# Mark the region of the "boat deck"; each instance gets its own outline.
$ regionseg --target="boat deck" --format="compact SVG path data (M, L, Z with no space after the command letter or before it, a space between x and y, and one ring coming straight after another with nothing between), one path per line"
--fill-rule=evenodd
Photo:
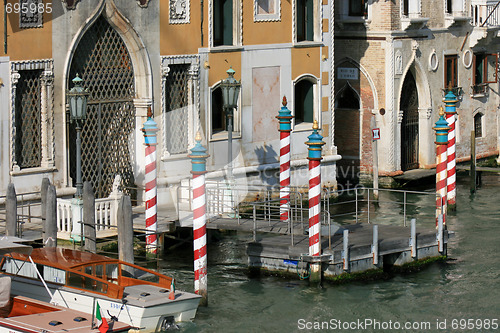
M89 333L100 332L97 328L91 329L92 321L92 316L84 313L66 308L50 305L56 310L45 312L4 318L0 318L0 332L2 332L2 328L7 328L9 332L40 332L53 333L60 332ZM110 330L107 332L126 332L130 329L130 325L119 322L109 322ZM40 304L40 306L45 306L48 304L33 299L29 299L21 296L16 296L17 299L31 303Z

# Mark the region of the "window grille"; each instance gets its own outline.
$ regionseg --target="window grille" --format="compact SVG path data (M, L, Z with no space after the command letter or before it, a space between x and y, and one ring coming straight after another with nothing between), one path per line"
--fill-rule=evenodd
M475 137L478 138L482 137L482 114L478 113L474 116L474 123Z
M133 147L133 134L135 127L135 109L133 104L134 90L134 78L133 65L126 45L116 30L101 15L87 31L81 40L74 54L68 79L68 90L73 86L70 80L78 74L83 80L83 85L89 94L86 118L82 123L81 137L82 141L82 153L81 157L82 169L82 180L91 182L94 188L95 194L98 198L107 197L111 192L114 179L118 173L121 177L121 190L135 199L136 193L133 188L135 182L132 165ZM74 122L69 125L69 133L70 175L76 181L76 152L75 145L76 131Z
M173 64L169 66L170 70L167 79L165 87L165 109L166 137L167 149L170 154L186 153L188 149L188 115L189 93L189 78L188 73L190 64Z
M41 70L24 70L19 71L20 77L17 86L17 91L15 99L15 118L16 134L15 151L17 164L22 168L40 167L41 163L41 97L41 87L40 82Z

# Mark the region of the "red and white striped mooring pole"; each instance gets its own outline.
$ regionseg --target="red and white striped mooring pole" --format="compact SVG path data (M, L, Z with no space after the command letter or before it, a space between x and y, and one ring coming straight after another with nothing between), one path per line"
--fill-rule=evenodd
M445 104L445 111L447 123L450 128L448 132L447 157L447 208L450 210L456 210L456 151L455 146L456 138L455 129L457 117L456 104L458 101L454 93L450 89L445 96L444 102Z
M207 247L206 224L206 206L205 185L206 159L210 156L206 153L206 149L201 144L201 136L198 131L195 138L196 144L191 151L189 158L191 158L193 179L192 186L193 234L194 262L194 269L195 279L194 284L195 293L201 295L202 299L199 305L207 305L208 301L207 282Z
M435 127L433 128L436 132L436 187L437 200L436 201L436 227L437 225L437 219L439 215L443 215L443 223L445 225L447 188L447 155L448 133L450 128L444 118L444 112L442 107L440 107L440 119L435 123Z
M156 133L158 130L157 124L153 119L153 115L150 107L148 110L148 120L145 122L142 130L145 138L145 207L146 227L146 252L152 254L157 254L157 185L156 181L157 177L156 168L156 153L157 137Z
M290 110L287 107L287 102L286 97L283 97L282 106L278 116L275 117L279 119L280 145L280 220L283 222L288 222L290 209L290 143L291 121L293 117Z
M318 132L318 124L316 120L314 120L313 127L313 133L308 136L308 140L306 143L308 147L309 173L309 255L314 257L321 256L320 223L320 205L321 183L321 160L322 146L326 143L322 141L323 137ZM321 281L321 262L311 263L311 270L310 281Z

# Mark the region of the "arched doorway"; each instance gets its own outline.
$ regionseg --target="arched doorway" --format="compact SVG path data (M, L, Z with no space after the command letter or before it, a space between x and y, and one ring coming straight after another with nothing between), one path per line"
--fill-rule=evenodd
M339 184L349 187L358 183L359 179L360 163L361 159L360 148L361 123L360 98L356 91L352 88L350 84L346 84L338 95L335 110L335 142L337 146L338 152L343 158L337 162L337 177Z
M404 171L417 168L419 167L419 161L418 157L419 149L418 143L419 139L419 135L418 131L419 121L418 107L419 105L417 88L415 78L410 69L406 76L403 84L400 105L400 109L403 115L401 126L401 169Z
M135 109L133 104L134 90L134 72L130 55L124 42L118 33L108 22L102 14L86 32L81 39L74 53L70 68L67 85L68 89L72 87L71 80L78 74L83 79L84 87L89 93L87 116L83 123L81 135L82 139L82 181L92 181L96 197L107 197L111 191L115 175L120 174L122 190L130 194L130 187L134 186L133 162L134 147ZM75 183L76 178L75 133L74 124L69 124L69 135L70 175Z

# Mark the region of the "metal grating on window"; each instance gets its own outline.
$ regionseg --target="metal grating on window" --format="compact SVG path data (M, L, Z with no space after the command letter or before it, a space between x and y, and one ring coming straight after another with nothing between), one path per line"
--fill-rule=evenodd
M72 63L69 79L74 78L78 73L83 80L84 87L90 93L88 103L87 116L82 125L82 181L91 181L97 198L108 196L112 189L113 180L118 173L121 177L121 190L135 198L135 191L130 189L134 186L134 178L131 158L134 154L133 143L135 124L135 109L133 105L134 87L134 76L131 58L125 44L119 35L101 15L89 29L79 43ZM70 124L70 143L71 177L76 180L75 151L75 131L74 124ZM71 82L68 87L72 87Z
M481 137L482 137L482 114L478 113L474 116L474 124L475 136L476 138Z
M25 70L19 71L20 77L17 86L17 91L15 101L15 113L16 134L15 151L17 164L22 168L40 167L41 163L41 124L40 120L41 112L41 91L40 80L41 70Z
M167 79L165 89L165 109L166 137L167 149L170 154L186 153L188 149L188 109L189 97L188 82L189 78L188 75L189 65L183 64L169 65L170 70Z

